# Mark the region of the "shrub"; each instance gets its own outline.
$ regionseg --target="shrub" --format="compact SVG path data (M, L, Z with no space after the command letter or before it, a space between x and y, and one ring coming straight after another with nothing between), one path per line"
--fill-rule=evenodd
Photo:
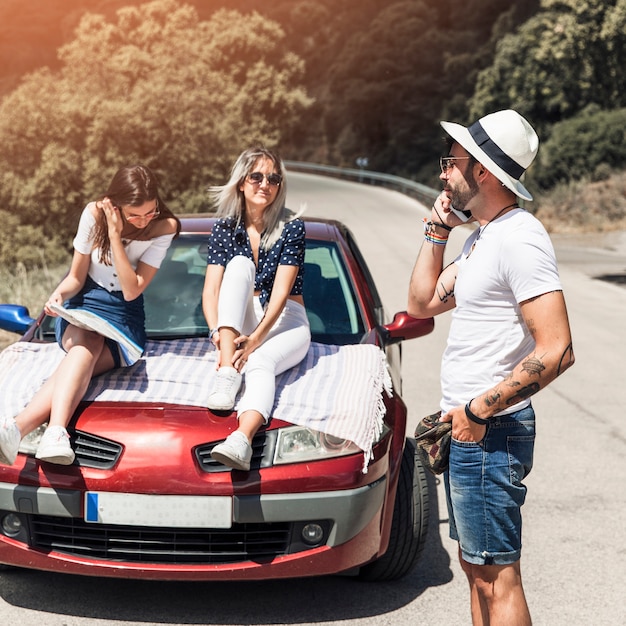
M611 175L608 179L597 182L583 181L573 181L558 184L552 189L536 196L537 216L551 232L603 232L615 230L626 229L626 172L619 172Z
M596 107L589 107L586 111L575 117L554 125L549 138L540 147L538 158L529 173L535 183L542 189L550 189L561 183L588 180L605 180L608 174L616 170L626 168L626 109L618 109L610 111L600 110Z
M65 264L50 268L44 266L27 269L24 264L19 263L13 268L0 267L0 303L20 304L26 306L32 316L38 315L48 297L67 271L69 266ZM20 338L17 334L0 331L0 350Z

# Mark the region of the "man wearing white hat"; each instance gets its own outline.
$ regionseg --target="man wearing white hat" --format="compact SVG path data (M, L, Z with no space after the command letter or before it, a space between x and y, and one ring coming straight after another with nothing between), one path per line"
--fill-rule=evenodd
M531 621L521 581L521 508L527 491L522 482L532 467L535 426L531 397L574 363L569 323L554 252L548 234L537 219L518 205L517 198L533 200L520 179L537 154L539 139L530 124L514 110L502 110L486 116L467 128L456 123L440 122L451 139L448 156L441 158L441 176L444 188L425 223L425 235L410 282L408 312L420 319L453 310L448 341L441 365L441 421L453 422L449 469L444 474L450 521L450 537L459 542L459 558L469 581L473 624L529 625ZM451 229L463 223L463 211L480 226L468 237L459 256L444 269L444 252Z

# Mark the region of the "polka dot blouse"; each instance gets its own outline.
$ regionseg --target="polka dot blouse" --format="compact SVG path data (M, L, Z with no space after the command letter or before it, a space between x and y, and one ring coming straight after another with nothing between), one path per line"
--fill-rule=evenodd
M267 304L271 293L276 272L279 265L287 265L298 266L299 270L290 295L302 295L304 266L305 240L305 231L304 222L300 219L294 219L284 225L282 232L279 238L269 250L259 249L258 262L256 270L255 287L260 293L260 301L263 307ZM225 266L234 256L241 255L254 261L251 245L243 221L236 225L236 218L224 218L218 220L214 225L209 239L208 246L207 264Z

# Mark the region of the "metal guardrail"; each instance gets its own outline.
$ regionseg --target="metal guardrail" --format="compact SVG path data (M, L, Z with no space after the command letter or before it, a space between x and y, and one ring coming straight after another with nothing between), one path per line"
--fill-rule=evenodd
M305 162L285 161L285 167L289 170L318 174L356 181L362 183L387 187L414 198L430 207L440 192L440 191L419 183L398 176L359 169L342 168Z

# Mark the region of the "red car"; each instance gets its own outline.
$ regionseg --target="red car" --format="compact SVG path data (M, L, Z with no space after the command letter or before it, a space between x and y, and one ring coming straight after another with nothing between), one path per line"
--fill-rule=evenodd
M203 407L200 392L188 389L198 367L185 350L201 348L199 358L208 353L207 328L200 306L208 235L214 220L208 216L183 219L183 233L173 244L162 267L145 294L146 320L150 347L131 378L147 386L136 391L142 399L106 396L82 402L68 427L77 458L71 467L38 462L34 456L39 432L24 440L14 466L0 465L0 564L93 576L172 580L237 580L352 573L368 580L391 580L411 571L425 540L428 514L428 490L423 468L415 458L413 441L405 437L407 410L401 398L400 342L428 334L434 327L433 319L417 320L401 312L388 324L376 287L350 231L339 222L306 220L307 241L304 292L315 349L339 368L331 379L343 394L358 390L345 409L359 412L372 382L361 378L364 356L379 355L394 389L376 393L375 401L385 420L373 435L370 450L331 432L298 423L301 411L280 400L268 425L256 435L251 472L232 471L211 459L209 451L235 428L236 414L216 414ZM25 334L15 346L54 354L53 320L42 315L34 321L22 306L1 305L0 328ZM326 401L330 393L305 371L284 381L285 392L296 388L310 396L314 408ZM192 401L163 401L152 373L162 364L176 394L192 393ZM349 366L336 360L349 353L358 357ZM8 393L0 372L0 394Z

